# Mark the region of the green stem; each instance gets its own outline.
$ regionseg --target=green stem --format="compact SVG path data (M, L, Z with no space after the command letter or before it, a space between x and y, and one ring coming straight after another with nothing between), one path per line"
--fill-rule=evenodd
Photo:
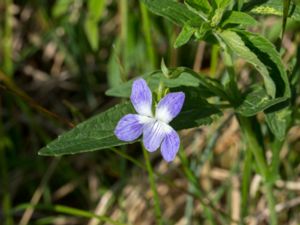
M268 204L269 211L270 213L271 225L277 225L277 215L275 209L275 200L272 189L273 189L272 184L272 176L270 176L270 172L265 158L264 156L264 152L262 147L259 143L256 135L252 128L250 119L246 117L240 116L242 115L237 115L240 125L241 129L242 129L247 146L247 148L251 151L255 158L259 172L263 178L265 187ZM231 102L234 106L238 105L241 101L241 95L237 85L232 57L226 45L219 39L222 47L224 51L224 62L227 68L229 75L229 83L227 87L227 90L231 98Z
M242 215L243 219L247 214L248 212L249 196L249 189L251 174L253 159L251 150L246 148L243 170L242 179Z
M229 78L229 81L227 85L226 86L227 91L230 98L230 102L235 106L240 104L241 100L240 92L237 85L236 75L235 74L233 61L231 52L226 48L228 47L223 46L224 51L223 54L224 58L224 62L226 66Z
M278 220L276 210L275 211L276 202L273 193L273 184L271 183L265 183L265 189L268 205L270 218L271 222L270 224L275 225L279 224L278 223Z
M211 52L211 56L210 73L210 77L214 78L216 77L216 73L218 64L218 62L219 46L217 45L213 45L212 48Z
M142 146L143 150L144 158L146 163L146 167L148 172L151 189L153 193L154 199L154 208L156 216L156 217L158 224L163 224L162 221L161 211L159 198L157 190L157 187L155 181L153 169L151 165L150 159L147 150L143 147L145 146Z
M30 204L25 203L27 204L21 204L14 208L14 211L19 212L17 211L24 210L32 209L37 210L42 210L53 211L55 212L73 216L78 217L90 218L89 219L95 218L99 220L99 222L106 222L110 224L117 225L124 225L126 224L116 221L113 220L107 216L101 215L97 215L91 212L80 209L62 205L54 205L36 204L37 205L28 203Z
M157 179L159 179L163 181L172 188L188 195L188 196L192 196L195 200L196 199L203 204L204 208L206 207L212 210L215 214L219 214L221 215L229 221L233 222L238 223L238 221L234 221L226 212L221 209L214 206L208 198L206 200L204 197L200 192L200 187L195 187L193 183L190 182L193 191L189 190L187 190L178 185L174 183L174 181L167 177L158 173L158 172L153 171L153 172ZM124 152L120 151L119 151L115 148L111 148L114 152L123 157L127 159L140 168L146 171L148 171L147 170L146 166L145 166L135 159Z
M153 69L154 67L155 69L157 60L156 59L155 52L152 40L151 33L149 15L146 7L141 1L140 3L140 8L142 16L143 27L143 31L145 38L147 48L148 56L151 62L152 66Z
M264 180L265 192L267 198L270 215L271 224L273 225L277 225L277 215L275 209L275 198L273 194L273 190L272 179L269 172L268 166L264 157L263 152L264 152L262 148L259 144L256 138L256 136L251 126L251 121L247 118L242 116L238 116L239 122L244 134L244 137L246 141L248 149L251 151L255 158L258 168L258 169Z
M284 142L277 140L279 139L275 139L273 143L272 144L272 157L271 168L272 174L280 175L279 174L280 158L280 151L282 147L283 143Z
M182 164L183 170L186 176L190 183L192 183L197 191L198 193L199 191L199 196L201 196L200 189L200 187L197 180L198 180L197 178L190 168L188 164L188 160L183 150L182 145L180 145L180 148L178 152L178 155L180 159Z
M256 138L256 136L252 129L251 125L251 121L248 118L241 116L238 115L238 120L239 118L240 125L244 133L244 135L247 145L248 149L250 149L254 156L256 160L257 166L258 164L258 169L264 179L268 179L268 173L269 175L267 164L265 158L263 154L263 150L259 144Z
M164 97L164 93L165 87L163 81L160 81L159 84L157 92L157 102L158 102Z

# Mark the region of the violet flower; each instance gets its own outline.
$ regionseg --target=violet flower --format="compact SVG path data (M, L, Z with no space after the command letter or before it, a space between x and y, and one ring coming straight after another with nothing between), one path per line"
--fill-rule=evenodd
M138 114L128 114L121 118L116 127L114 133L121 141L133 141L143 134L143 143L146 149L150 152L154 152L160 147L163 158L168 162L173 161L179 148L180 140L177 133L169 124L173 118L177 116L181 110L184 102L185 96L183 92L178 92L170 93L160 100L156 108L155 115L153 117L152 108L152 94L145 80L140 78L133 82L131 95L130 99L135 109Z

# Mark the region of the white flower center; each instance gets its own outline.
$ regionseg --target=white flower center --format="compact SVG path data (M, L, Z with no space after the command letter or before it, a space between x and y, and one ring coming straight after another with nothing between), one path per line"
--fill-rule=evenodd
M144 116L153 117L152 111L150 106L147 104L142 104L138 105L138 110L137 110L139 114Z
M163 122L168 124L172 119L172 117L169 111L166 107L162 107L164 108L159 108L156 112L155 118Z

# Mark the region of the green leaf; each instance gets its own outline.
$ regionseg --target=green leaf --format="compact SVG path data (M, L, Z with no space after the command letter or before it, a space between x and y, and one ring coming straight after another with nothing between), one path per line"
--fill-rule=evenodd
M87 19L84 24L84 30L86 34L86 36L93 51L94 51L98 50L99 44L99 36L98 23L93 20Z
M213 0L213 4L215 8L220 8L224 9L233 2L231 1L233 0Z
M88 0L87 4L88 6L88 16L95 21L99 22L101 18L106 4L106 0Z
M115 136L113 132L117 123L123 115L130 113L134 113L134 110L131 104L127 102L127 103L120 104L110 109L105 112L93 117L78 125L73 129L61 135L55 140L49 143L46 147L42 148L39 152L40 155L59 156L59 155L72 154L91 151L104 149L112 147L126 144L125 142L118 140Z
M124 142L117 139L114 134L114 130L119 120L125 115L129 113L135 113L135 112L130 102L126 102L118 105L96 116L95 116L80 124L73 129L61 135L55 140L49 143L46 147L42 148L39 152L40 155L57 156L69 154L73 154L104 149L127 144L129 142ZM201 92L197 89L193 90L187 89L185 91L186 95L186 99L182 110L178 117L171 123L174 129L178 130L202 125L211 123L213 121L213 117L220 115L220 111L215 107L209 104L203 99L201 99Z
M269 73L276 86L276 99L281 103L278 103L265 110L266 121L269 127L272 132L278 139L282 140L285 136L285 135L290 123L290 107L285 105L289 102L288 101L282 102L280 101L290 98L291 94L290 86L286 71L282 63L279 53L275 49L274 45L272 44L266 39L258 35L252 33L239 31L239 33L245 42L256 54L263 63L268 66Z
M185 94L185 102L181 113L169 124L177 130L185 129L190 128L197 127L201 125L207 125L213 122L214 118L222 115L221 111L216 107L210 104L203 98L204 96L199 88L187 87L174 89L174 91L183 91Z
M276 87L276 97L285 97L289 98L291 96L291 92L288 77L284 66L281 60L281 58L274 45L269 41L265 38L259 35L252 33L240 30L236 30L242 38L246 45L250 50L256 54L259 59L267 68L268 72Z
M211 27L216 27L220 22L222 18L224 13L224 9L222 8L217 8L214 12L214 16L212 18L210 23Z
M133 81L134 80L131 80L111 88L106 91L105 94L109 96L119 97L123 97L126 98L130 97L131 92L131 88ZM156 82L154 85L154 82L151 82L149 81L153 79L149 76L153 76L158 74L159 77L163 75L161 71L157 71L149 73L148 73L141 76L143 78L147 81L148 85L149 86L151 90L156 90L154 89L158 88L158 83L160 82ZM158 77L157 79L159 79Z
M93 51L94 51L98 50L99 44L99 35L98 24L102 16L105 6L106 0L89 0L87 3L88 7L88 11L87 16L84 23L84 28L86 36Z
M185 0L185 4L186 3L190 6L197 10L197 11L201 11L206 14L209 14L210 13L212 9L210 3L209 5L209 1L205 0Z
M59 17L64 15L68 12L69 8L73 1L71 0L57 0L54 5L52 9L52 13L53 17Z
M271 131L275 136L277 139L281 141L285 139L287 130L290 126L292 118L292 111L290 107L285 105L287 104L286 103L282 103L278 105L276 105L267 110L266 115L266 121Z
M195 37L199 40L203 40L208 41L210 40L206 40L209 33L210 35L211 31L210 33L211 29L211 28L209 24L204 22L205 23L202 23L198 29L197 29L195 33Z
M252 13L266 15L272 15L283 16L283 11L284 13L283 6L283 1L277 0L269 0L262 4L257 4L259 5L252 8L250 5L251 11ZM300 21L300 5L293 1L294 2L291 2L289 9L288 17L289 17L292 19ZM248 10L248 8L245 9Z
M236 108L236 112L239 113L244 116L248 117L256 115L259 112L261 112L270 107L274 105L284 101L287 100L287 97L281 97L273 99L270 98L267 94L265 90L260 86L256 86L252 88L252 90L247 93L243 97L243 102Z
M283 11L282 26L282 39L285 31L286 25L286 24L289 12L291 1L292 0L284 0L283 3Z
M257 21L251 16L249 14L237 11L227 11L224 15L222 19L221 26L223 27L229 24L246 25L256 25L257 23Z
M174 23L181 26L188 24L192 26L196 26L200 25L203 20L198 15L187 8L184 4L171 0L140 0L146 5L149 10L156 14L164 17L168 19Z
M252 64L253 64L263 77L267 94L271 96L272 101L268 103L261 103L261 108L271 107L265 110L266 120L269 127L272 132L278 139L282 139L288 128L289 122L289 108L278 107L282 104L281 102L290 98L291 92L287 75L279 54L275 49L273 44L263 37L249 32L239 30L235 30L237 33L233 31L225 31L225 35L221 35L225 41L232 50L234 52ZM255 108L249 106L249 112L246 112L249 115L254 113ZM245 114L245 109L244 107L243 112ZM247 100L244 104L248 104ZM256 108L257 111L260 108Z
M290 89L288 80L286 72L281 60L279 53L275 50L275 46L262 36L252 33L244 31L238 30L224 30L220 35L224 41L229 47L233 52L253 65L259 71L263 78L267 93L273 98L278 97L290 97Z
M241 11L243 5L245 0L237 0L236 6L237 6L238 11Z
M275 97L276 91L275 83L272 79L269 73L267 66L260 60L256 54L252 52L252 49L248 47L242 39L236 32L229 30L224 30L223 32L219 33L220 37L222 38L225 43L232 51L234 53L245 60L250 63L259 71L263 78L267 93L273 98Z
M190 39L194 33L195 31L195 29L187 25L183 25L185 26L183 27L174 44L174 48L177 48L187 43Z
M119 38L117 38L114 42L111 49L111 54L108 61L107 74L107 78L108 84L110 88L115 87L116 87L122 84L122 78L120 60L118 60L119 54L120 56L121 47L121 43Z

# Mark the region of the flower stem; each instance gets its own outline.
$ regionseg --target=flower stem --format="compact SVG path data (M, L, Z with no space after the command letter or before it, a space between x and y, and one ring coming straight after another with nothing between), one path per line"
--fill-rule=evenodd
M156 217L158 224L163 224L162 222L161 215L161 211L159 197L158 195L157 188L155 181L153 169L151 165L150 159L147 150L143 147L145 146L142 146L143 150L144 158L146 163L146 167L149 175L149 180L152 192L153 192L154 200L154 208L156 216Z

